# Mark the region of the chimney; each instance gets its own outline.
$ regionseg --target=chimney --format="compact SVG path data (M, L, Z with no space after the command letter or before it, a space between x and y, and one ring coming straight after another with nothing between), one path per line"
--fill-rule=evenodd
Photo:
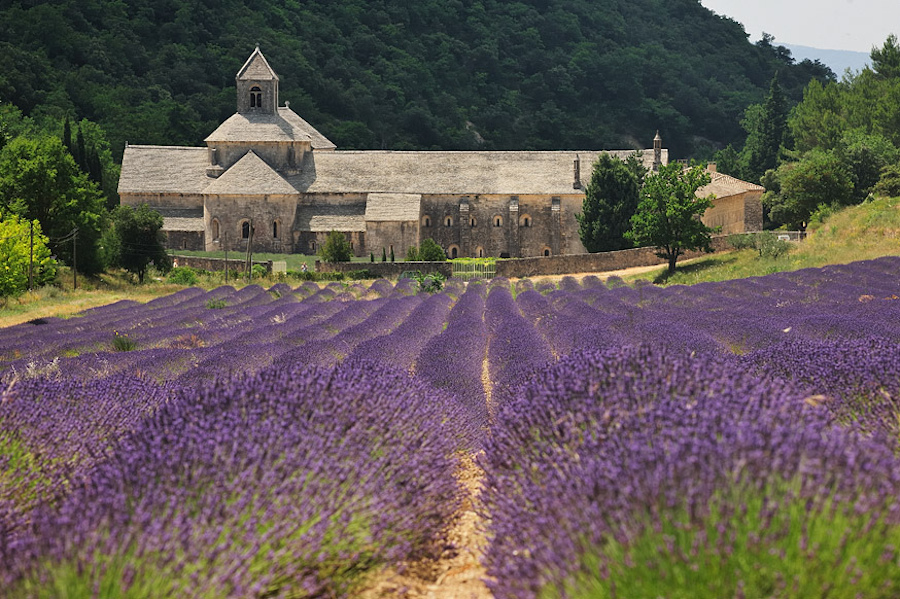
M709 162L707 166L707 168L708 172L713 173L717 173L717 163L715 162Z
M574 161L574 174L573 189L582 189L582 185L580 177L580 156L576 154L576 157Z

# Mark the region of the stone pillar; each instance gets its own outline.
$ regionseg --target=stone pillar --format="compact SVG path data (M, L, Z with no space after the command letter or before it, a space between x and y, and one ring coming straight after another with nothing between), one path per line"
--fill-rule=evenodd
M460 233L459 237L460 253L460 257L466 257L470 256L472 251L471 244L472 229L470 225L470 209L468 198L463 198L459 204L459 215L458 224Z
M552 197L551 202L550 243L551 250L553 255L560 255L561 235L561 199L558 197Z

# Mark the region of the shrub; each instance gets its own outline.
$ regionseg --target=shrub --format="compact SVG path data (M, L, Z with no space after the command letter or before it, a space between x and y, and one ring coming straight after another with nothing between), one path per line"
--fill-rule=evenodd
M766 258L775 259L787 253L790 248L790 243L784 240L778 239L775 233L771 231L766 231L756 234L756 248L761 258Z
M361 269L359 270L355 270L345 273L346 278L350 280L358 280L378 278L369 270L365 269Z
M749 249L755 249L755 235L751 233L742 233L729 235L727 239L730 246L736 250Z
M254 278L261 278L265 277L268 273L267 269L262 265L258 264L254 264L251 269L251 276Z
M206 302L206 309L222 309L227 307L227 302L223 299L211 299Z
M420 244L418 252L418 260L425 261L445 261L447 257L443 249L432 238L427 238Z
M196 272L191 267L175 267L170 272L167 278L167 282L174 284L189 286L196 285L198 281Z
M350 244L343 233L336 231L331 231L321 248L319 254L323 261L331 263L340 262L350 262L352 255L352 249Z

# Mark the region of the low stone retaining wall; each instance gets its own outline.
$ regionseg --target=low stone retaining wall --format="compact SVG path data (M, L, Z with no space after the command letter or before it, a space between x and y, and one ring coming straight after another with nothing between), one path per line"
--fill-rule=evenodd
M202 270L211 271L224 271L226 267L226 260L223 258L212 258L193 256L173 255L173 264L182 267L189 267ZM227 266L229 270L235 270L239 272L245 272L246 259L227 259ZM266 268L267 273L272 273L272 261L253 261L251 265L260 265Z
M497 260L496 277L515 278L593 272L606 272L641 266L653 266L667 263L655 255L655 248L638 248L634 249L588 254L564 255L558 256ZM726 236L713 237L712 245L715 252L730 248ZM705 252L688 252L678 260L703 256Z
M404 271L419 271L425 274L437 272L448 278L452 275L451 262L422 262L418 261L384 262L359 262L325 263L316 260L315 267L316 272L341 272L346 273L351 271L366 270L372 273L375 277L391 279L398 278Z

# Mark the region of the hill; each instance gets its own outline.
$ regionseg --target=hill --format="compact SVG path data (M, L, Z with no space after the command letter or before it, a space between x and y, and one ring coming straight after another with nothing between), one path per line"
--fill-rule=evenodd
M711 155L711 150L744 139L739 120L748 104L761 102L776 69L790 98L797 102L810 78L828 79L834 75L823 65L810 62L795 64L788 50L764 40L751 45L741 25L702 7L698 0L425 0L413 3L385 0L289 0L143 0L124 3L113 0L12 1L0 5L0 53L6 58L0 78L0 102L12 103L32 117L62 121L64 114L99 122L110 137L113 155L119 158L124 143L196 145L233 111L233 76L257 42L282 79L281 97L342 148L437 149L533 149L646 147L658 128L674 156Z

